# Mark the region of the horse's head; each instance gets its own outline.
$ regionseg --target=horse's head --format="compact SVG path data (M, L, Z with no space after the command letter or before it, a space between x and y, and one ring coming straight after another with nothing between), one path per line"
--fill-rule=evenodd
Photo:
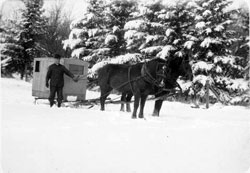
M178 68L180 76L184 77L186 80L191 80L192 82L193 78L193 74L192 69L190 63L190 61L187 55L186 57L182 58L182 60L180 64L179 69Z
M158 58L155 58L147 62L145 60L145 62L142 67L142 76L144 76L144 79L150 83L158 87L163 87L164 85L164 81L166 77L166 61L162 59Z
M192 70L188 56L184 57L175 57L170 59L168 63L167 69L169 69L170 73L169 71L170 76L176 79L180 76L181 76L187 80L193 80L193 75Z

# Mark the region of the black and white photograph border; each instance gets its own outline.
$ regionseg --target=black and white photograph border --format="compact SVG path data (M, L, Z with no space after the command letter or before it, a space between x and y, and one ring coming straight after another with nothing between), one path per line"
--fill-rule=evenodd
M0 0L0 55L1 59L0 110L0 173L83 173L155 173L250 173L250 106L249 1L243 0L88 0Z

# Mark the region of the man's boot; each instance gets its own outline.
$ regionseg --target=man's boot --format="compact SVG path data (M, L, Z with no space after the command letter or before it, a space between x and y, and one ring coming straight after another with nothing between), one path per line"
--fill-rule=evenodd
M61 105L61 102L58 102L58 106L60 109Z
M50 103L50 107L52 107L54 105L54 101L51 101Z

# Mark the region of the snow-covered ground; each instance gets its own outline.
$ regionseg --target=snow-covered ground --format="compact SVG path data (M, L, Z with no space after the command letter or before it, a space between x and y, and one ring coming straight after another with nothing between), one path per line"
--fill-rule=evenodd
M243 107L215 105L208 109L192 109L188 104L165 102L159 118L150 116L153 108L153 101L146 102L145 115L146 119L131 119L131 113L119 112L119 105L108 104L104 112L99 111L99 105L91 109L59 108L51 108L46 104L33 104L34 99L31 95L31 84L15 79L1 79L2 91L1 99L2 105L2 157L2 168L4 173L52 173L56 172L63 173L166 173L246 173L250 166L250 109ZM87 92L87 98L99 97L99 93Z

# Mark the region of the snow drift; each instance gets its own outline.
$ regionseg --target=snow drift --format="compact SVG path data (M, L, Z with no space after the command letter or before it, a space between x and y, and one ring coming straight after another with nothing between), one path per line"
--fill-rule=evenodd
M30 172L43 173L67 173L71 172L78 173L86 172L91 173L109 173L114 172L129 173L133 172L140 173L168 173L244 173L249 169L250 163L250 119L249 108L234 106L225 107L219 104L213 106L209 109L191 109L190 105L165 101L159 118L151 117L154 101L147 101L145 108L146 119L131 119L131 113L119 112L119 105L108 104L105 112L101 112L98 105L91 109L57 108L50 108L44 101L39 104L35 105L31 96L31 84L14 79L1 79L2 89L2 164L3 172L16 173L26 173ZM99 93L87 91L87 98L99 97Z

